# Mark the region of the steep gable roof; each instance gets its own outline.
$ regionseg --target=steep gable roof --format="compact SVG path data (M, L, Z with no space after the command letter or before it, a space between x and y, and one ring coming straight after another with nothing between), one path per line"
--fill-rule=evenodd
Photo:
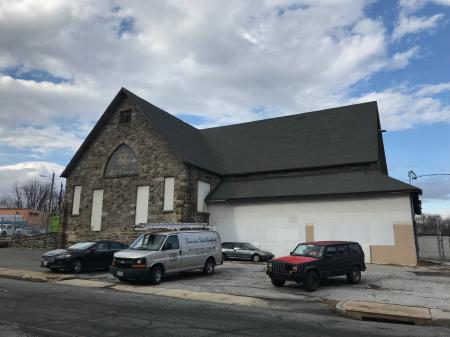
M184 162L188 163L213 172L218 172L219 170L209 155L209 151L199 131L199 130L157 107L142 99L125 88L121 88L115 97L84 141L62 173L60 177L67 177L91 142L93 142L99 132L110 116L115 110L124 97L128 97L132 103L136 105L158 131L166 140L171 148L181 157Z
M239 124L199 130L139 97L123 87L113 100L60 176L66 177L92 141L125 96L137 106L168 143L171 148L187 163L221 175L230 175L298 169L357 164L375 162L379 161L379 148L378 111L376 102L371 102L324 110Z

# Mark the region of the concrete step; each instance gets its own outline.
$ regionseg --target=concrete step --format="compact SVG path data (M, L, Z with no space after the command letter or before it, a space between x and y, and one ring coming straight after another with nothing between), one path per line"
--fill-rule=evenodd
M450 320L450 312L438 309L432 309L424 307L410 306L374 302L354 301L344 301L338 303L336 306L336 312L340 315L359 320L388 322L418 325L436 325L449 326Z

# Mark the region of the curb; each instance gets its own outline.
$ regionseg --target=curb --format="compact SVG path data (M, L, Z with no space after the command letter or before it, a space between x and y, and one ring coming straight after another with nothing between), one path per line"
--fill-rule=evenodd
M54 274L56 275L47 274L43 272L39 272L23 270L16 270L12 269L0 268L0 277L3 278L22 280L29 281L45 283L44 282L65 280L75 278L70 275L60 275Z
M436 326L450 327L450 312L439 309L434 309L425 307L409 306L395 304L391 304L375 302L351 301L341 301L336 304L335 311L339 315L353 319L364 321L376 321L390 323L410 324L417 325L427 326L431 325Z

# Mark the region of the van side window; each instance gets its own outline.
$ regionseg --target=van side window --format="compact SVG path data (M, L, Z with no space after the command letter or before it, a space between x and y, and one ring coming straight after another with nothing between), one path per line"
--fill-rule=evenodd
M234 249L234 243L227 242L222 244L222 248L229 249Z
M166 241L165 245L166 247L168 243L172 244L171 245L171 250L179 249L179 243L178 236L176 235L172 235L168 237ZM166 249L168 248L164 248Z

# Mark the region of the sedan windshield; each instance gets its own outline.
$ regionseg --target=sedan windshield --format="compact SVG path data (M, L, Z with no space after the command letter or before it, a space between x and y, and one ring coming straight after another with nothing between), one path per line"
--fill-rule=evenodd
M292 253L292 255L301 256L314 257L318 258L322 257L323 252L324 248L323 246L314 245L300 244L295 249Z
M91 248L94 244L95 246L96 242L80 242L82 243L78 243L69 247L69 249L74 250L85 250Z
M130 249L144 250L157 251L159 250L166 237L166 235L154 234L144 234L146 235L142 235L138 238L131 244Z

